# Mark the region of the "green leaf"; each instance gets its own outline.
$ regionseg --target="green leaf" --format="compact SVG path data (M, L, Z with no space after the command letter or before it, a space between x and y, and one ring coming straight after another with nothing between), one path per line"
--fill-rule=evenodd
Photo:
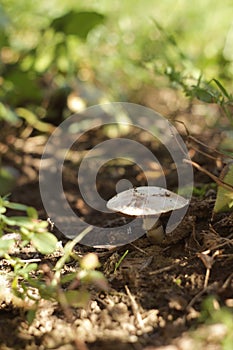
M36 209L32 207L27 207L27 213L30 218L34 219L38 219L38 214Z
M0 102L0 119L2 119L10 123L15 124L19 121L19 119L15 112L12 109Z
M29 218L25 216L12 216L10 217L2 216L2 220L8 225L13 226L23 226L29 229L33 229L34 225L34 223L31 218Z
M221 186L218 187L216 202L215 200L214 212L217 213L225 211L229 211L232 210L233 204L233 191L228 190ZM223 182L224 182L232 186L233 186L233 165L232 163L228 165L223 169L224 173L222 177Z
M36 249L41 253L46 255L52 253L56 248L57 243L57 239L52 233L46 232L41 232L43 233L38 233L34 234L31 240L31 242Z
M6 208L1 206L0 209L0 214L2 214L6 212Z
M77 275L77 272L72 272L74 273L70 273L65 275L61 277L61 284L66 284L76 279Z
M86 291L69 290L64 293L66 300L70 306L77 307L83 307L87 306L88 300L89 302L90 297L89 293ZM62 300L61 301L62 303Z
M4 195L12 191L14 188L16 184L17 179L19 175L18 171L12 167L3 167L1 168L0 169L0 195Z
M36 316L36 311L38 310L34 309L30 309L27 313L27 321L30 326L33 322Z
M13 239L5 240L4 239L0 239L0 256L2 256L7 253L9 252L9 251L13 245L14 244L14 240Z
M64 252L62 256L57 262L55 266L55 270L57 271L61 269L64 265L67 260L69 259L73 249L77 243L78 243L92 230L92 226L90 226L85 229L72 240L67 242L64 248Z
M4 6L0 5L0 30L7 29L7 26L11 25L10 24L10 19L7 15L4 9Z
M95 284L98 288L102 290L106 290L108 289L108 285L106 280L103 274L99 271L94 270L86 271L81 270L78 274L78 276L80 279L82 283L89 284Z
M21 105L25 103L25 101L32 101L38 104L41 100L42 96L41 88L40 90L35 72L22 72L18 66L17 68L13 69L8 73L6 77L6 81L10 81L13 86L12 90L7 92L6 97L7 102L11 105Z
M54 20L51 24L51 26L55 31L64 33L66 35L76 35L82 39L86 38L90 30L91 30L96 26L104 22L105 17L103 15L96 12L87 12L89 11L80 12L70 11L70 12Z
M22 211L26 211L28 210L28 206L18 203L8 202L10 201L5 201L4 204L6 207L12 209Z
M38 266L36 263L29 263L31 264L27 264L18 270L17 274L24 277L24 278L28 278L29 273L36 270Z
M50 124L39 120L36 114L29 110L29 109L21 107L16 108L16 110L17 113L20 118L25 119L26 122L35 129L42 132L49 132L53 131L53 126Z
M231 99L231 97L223 86L217 79L213 79L213 80L216 84L225 97L228 97L226 98Z
M197 87L196 86L193 90L193 93L194 97L195 97L201 101L208 103L213 103L215 99L215 96L210 92L205 89Z

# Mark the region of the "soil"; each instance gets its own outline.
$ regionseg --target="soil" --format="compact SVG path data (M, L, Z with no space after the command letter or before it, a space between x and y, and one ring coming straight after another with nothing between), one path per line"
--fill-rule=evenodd
M196 347L195 337L191 335L197 329L199 333L198 348L221 349L213 335L216 330L200 324L199 318L203 301L210 295L215 296L220 305L227 305L232 298L233 216L228 213L213 215L213 210L216 194L216 188L207 176L195 170L195 186L200 189L205 188L204 195L197 197L193 196L187 212L181 224L159 245L151 244L141 228L140 219L135 230L141 230L141 237L130 243L120 246L114 246L114 239L111 246L94 248L79 244L74 250L81 255L91 251L97 254L101 263L100 269L108 280L108 290L103 291L90 285L91 299L86 308L72 308L72 314L69 318L55 301L41 300L34 321L28 325L25 308L5 300L0 305L0 350L22 349L97 350L101 349L112 350L149 350L158 349L175 350L180 349L184 350ZM39 161L46 141L46 136L32 134L23 140L19 130L12 130L7 139L2 138L1 143L4 147L4 163L17 168L21 174L11 196L11 200L35 206L42 218L47 218L40 196L38 180ZM75 175L76 167L75 158L77 153L93 147L107 138L102 132L98 131L93 134L85 135L79 150L74 149L70 159L66 161L63 182L65 193L74 212L94 227L95 234L101 236L101 227L118 227L118 235L125 235L124 228L119 223L128 221L130 226L131 219L114 214L101 215L86 205L77 188ZM115 164L108 164L99 171L97 179L99 190L103 198L108 199L115 194L116 183L122 178L122 174L135 186L146 185L146 178L135 164L125 164L121 161ZM169 189L175 189L177 180L167 154L163 149L147 140L144 144L166 164L166 173ZM195 153L193 159L215 174L219 174L222 164L217 164L215 159L211 159L197 152L189 145L190 153ZM206 144L216 146L217 136L206 133L200 137ZM64 245L68 239L57 229L56 222L53 233L57 235ZM59 255L41 258L53 267ZM116 271L114 267L127 250L128 252ZM133 129L130 137L140 139L140 135ZM165 214L161 219L164 226L169 216ZM69 267L75 269L76 261L70 261ZM1 269L9 269L2 260ZM76 232L82 232L82 226L76 228ZM60 220L66 220L61 214Z

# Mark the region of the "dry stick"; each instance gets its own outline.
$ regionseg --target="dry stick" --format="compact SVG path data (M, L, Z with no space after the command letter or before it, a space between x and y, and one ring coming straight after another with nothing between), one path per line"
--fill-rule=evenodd
M204 283L204 289L207 288L210 276L210 268L207 268L206 271Z
M233 159L233 156L231 156L227 154L225 154L213 148L208 146L190 134L190 133L184 122L179 120L175 120L175 122L177 122L183 125L188 138L189 139L197 144L202 146L209 150L213 153L213 152L217 155L222 158L229 158ZM211 155L203 151L196 149L194 149L198 152L212 159L216 159L216 157L214 157Z
M158 270L149 272L149 275L155 275L165 272L172 270L177 264L173 264L159 269Z
M200 144L206 148L207 148L215 152L222 157L224 157L224 155L217 151L207 146L200 141L191 136L184 122L176 120L176 122L177 122L181 123L184 127L188 138L194 141L198 144ZM196 165L196 167L198 170L203 172L210 176L211 178L215 177L214 182L215 180L217 184L218 183L217 181L221 182L221 180L220 180L212 174L198 164L194 162L185 158L183 161L187 163L191 164L194 166ZM185 151L184 151L177 138L175 134L174 135L171 129L171 132L173 136L174 136L180 149L185 156L185 157L187 156ZM216 158L203 151L201 151L197 149L192 146L196 151L212 159L216 159Z
M209 285L205 288L204 288L194 296L187 306L186 308L187 310L194 305L197 300L206 292L211 291L213 287L217 286L217 282L216 281L214 282L210 285Z
M213 152L217 155L222 158L229 158L233 159L233 157L227 154L225 154L213 148L208 146L199 140L189 134L188 133L188 138L192 141L193 141L198 144L204 147L212 152ZM199 152L211 158L214 156L208 155L210 154L203 152L205 151L196 150Z
M195 220L194 220L192 225L193 227L192 228L192 232L191 236L194 241L198 247L201 247L200 243L198 241L196 235L196 231ZM190 245L189 246L190 248Z
M187 261L180 261L176 262L171 265L166 266L162 268L158 269L154 271L149 272L149 275L156 275L161 273L166 272L171 270L178 265L182 266L182 267L185 267L190 260L190 259ZM185 264L183 266L181 264Z
M221 186L226 189L230 191L233 191L233 186L230 185L224 182L218 178L218 177L211 173L207 170L201 166L197 163L187 159L184 159L183 162L188 163L195 167L195 168L209 176L209 177L217 183L217 185Z
M223 284L221 289L224 290L228 287L233 277L233 273L231 273L225 281L224 284Z
M144 326L144 325L141 314L140 313L138 305L135 299L132 295L127 285L125 285L125 289L130 299L133 312L138 324L141 327L139 328L143 328Z
M130 245L140 252L146 255L148 255L148 253L144 250L132 243L130 243Z
M232 246L233 244L233 234L228 235L230 236L225 237L221 237L222 241L216 245L210 246L209 249L213 251L214 250L224 247L226 245ZM212 224L209 224L210 229L215 233L219 235L217 231L213 228ZM221 220L220 221L221 223Z
M197 255L201 260L206 268L206 273L204 283L204 289L206 289L208 285L210 274L210 272L215 262L215 258L220 255L220 251L219 250L215 251L213 255L211 256L209 256L209 253L212 251L209 249L205 251L200 253L197 253Z
M186 163L190 164L200 171L204 173L217 183L217 185L221 186L226 189L230 191L233 191L233 186L230 185L226 183L216 176L201 166L197 163L193 161L188 159L184 159L183 162ZM233 157L231 156L226 155L220 152L215 149L209 147L200 141L195 138L196 137L191 136L185 124L181 121L175 120L180 123L184 126L186 132L189 139L199 144L215 153L222 158L226 158L227 157L233 159ZM196 149L194 149L198 152L212 159L216 159L214 157L203 151ZM184 151L183 150L178 141L177 139L178 144L182 151Z
M191 146L193 150L211 159L216 161L217 158L216 157L209 154L197 148L192 145L193 146Z
M42 259L38 258L34 258L30 259L20 259L16 262L22 263L28 264L30 263L34 263L41 262ZM10 260L10 256L9 256L9 260L7 257L7 262L11 264L14 263L15 263L15 260L11 259Z
M210 257L203 252L204 253L198 253L197 255L201 260L206 268L205 280L204 281L204 287L202 288L206 289L207 288L210 275L210 273L212 266L212 262ZM208 250L207 252L209 252Z

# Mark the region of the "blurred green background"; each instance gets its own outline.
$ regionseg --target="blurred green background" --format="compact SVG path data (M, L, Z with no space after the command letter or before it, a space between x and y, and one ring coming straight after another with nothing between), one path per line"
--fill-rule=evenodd
M180 0L140 0L136 1L102 0L52 0L1 0L0 5L0 195L9 193L17 180L22 161L19 154L28 136L49 133L68 116L89 106L108 101L126 101L145 104L156 108L161 113L170 117L179 111L185 114L185 122L192 133L201 134L204 125L217 127L220 134L225 128L221 148L233 154L233 99L232 95L233 67L233 11L232 0L198 0L194 1ZM177 88L182 90L189 98L198 100L198 105L190 107L186 99L178 92ZM12 164L15 158L18 168L2 166L4 162ZM16 139L10 137L16 134L22 142L12 149ZM216 106L223 108L225 120ZM157 98L164 100L164 106L158 104ZM39 147L44 141L37 140ZM210 133L208 140L214 141ZM5 160L3 156L8 152Z
M232 1L228 0L221 1L195 1L195 5L185 0L174 1L142 0L136 2L128 1L123 2L102 0L98 1L69 1L55 0L51 2L44 0L37 1L21 0L1 0L0 10L0 118L11 121L16 121L18 116L30 119L24 109L28 110L37 118L52 122L58 122L75 111L102 101L135 101L137 94L148 86L159 89L170 85L167 72L171 69L187 77L198 78L202 72L207 80L215 77L231 88L233 69L233 15Z

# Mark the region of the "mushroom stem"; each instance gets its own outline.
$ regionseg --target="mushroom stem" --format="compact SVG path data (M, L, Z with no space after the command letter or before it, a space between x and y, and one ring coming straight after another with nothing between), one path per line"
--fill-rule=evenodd
M143 228L144 230L145 228L147 237L151 243L156 244L158 244L162 242L165 237L165 235L163 227L160 220L159 221L159 216L150 216L148 217L144 217L143 220Z
M152 215L148 216L143 216L143 229L145 229L147 231L153 229L154 226L157 226L157 223L160 222L159 219L159 215Z

